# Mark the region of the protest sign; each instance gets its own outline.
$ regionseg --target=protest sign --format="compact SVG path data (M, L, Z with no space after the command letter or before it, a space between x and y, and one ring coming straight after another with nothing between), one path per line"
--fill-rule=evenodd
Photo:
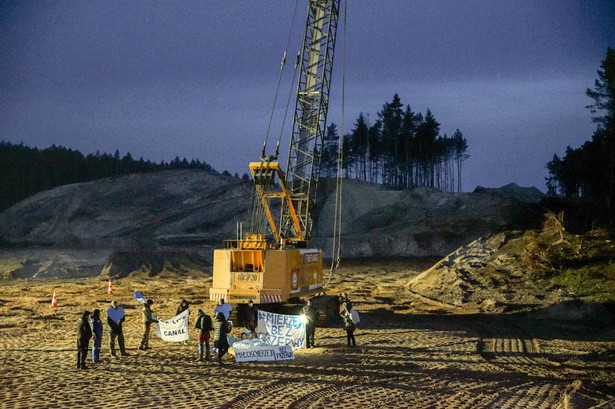
M258 312L258 332L264 334L263 339L266 344L277 346L289 346L293 348L303 348L305 344L305 337L306 331L305 322L305 317L301 316L278 314L260 310Z
M188 330L189 322L188 320L189 316L189 310L185 310L185 311L174 317L169 320L159 320L156 326L156 334L163 340L169 342L178 342L187 341L189 338Z
M289 346L275 346L262 344L260 345L251 345L245 348L239 348L235 346L233 348L236 362L261 361L291 360L295 358L292 348Z

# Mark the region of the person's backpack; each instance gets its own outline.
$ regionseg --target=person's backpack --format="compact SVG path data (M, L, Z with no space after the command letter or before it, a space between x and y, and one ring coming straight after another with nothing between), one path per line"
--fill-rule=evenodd
M195 322L195 328L200 329L202 329L203 320L204 316L199 316Z
M201 328L206 331L212 331L213 329L213 323L211 318L209 315L205 314L202 318L202 323Z

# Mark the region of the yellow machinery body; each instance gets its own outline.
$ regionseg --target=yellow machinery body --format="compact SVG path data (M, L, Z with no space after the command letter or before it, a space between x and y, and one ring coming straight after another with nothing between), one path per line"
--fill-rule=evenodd
M226 249L218 249L214 251L214 260L213 283L210 289L210 300L216 300L223 299L227 302L234 304L247 303L250 299L256 304L262 304L283 303L292 298L316 293L321 290L323 285L322 254L321 250L315 249L285 248L270 248L262 236L257 234L238 241L228 241Z

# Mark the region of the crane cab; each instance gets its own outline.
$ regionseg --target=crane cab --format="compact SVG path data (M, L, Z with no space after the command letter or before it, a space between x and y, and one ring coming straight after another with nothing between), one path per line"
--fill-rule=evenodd
M225 242L225 248L214 250L213 275L213 283L210 289L210 300L217 300L223 299L230 303L247 303L249 299L258 304L283 303L290 299L315 293L323 288L322 252L318 249L296 248L277 248L269 246L261 234L247 235L243 240L230 240Z

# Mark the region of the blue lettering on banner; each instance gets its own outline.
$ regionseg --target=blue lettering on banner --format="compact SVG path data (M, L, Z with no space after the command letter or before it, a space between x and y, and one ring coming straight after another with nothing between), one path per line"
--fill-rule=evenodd
M277 346L288 346L294 348L300 348L304 346L305 340L305 316L298 316L278 314L264 311L259 311L258 322L259 331L264 333L264 340L266 344Z
M292 349L285 347L280 347L278 351L275 355L276 359L294 359L294 355Z

